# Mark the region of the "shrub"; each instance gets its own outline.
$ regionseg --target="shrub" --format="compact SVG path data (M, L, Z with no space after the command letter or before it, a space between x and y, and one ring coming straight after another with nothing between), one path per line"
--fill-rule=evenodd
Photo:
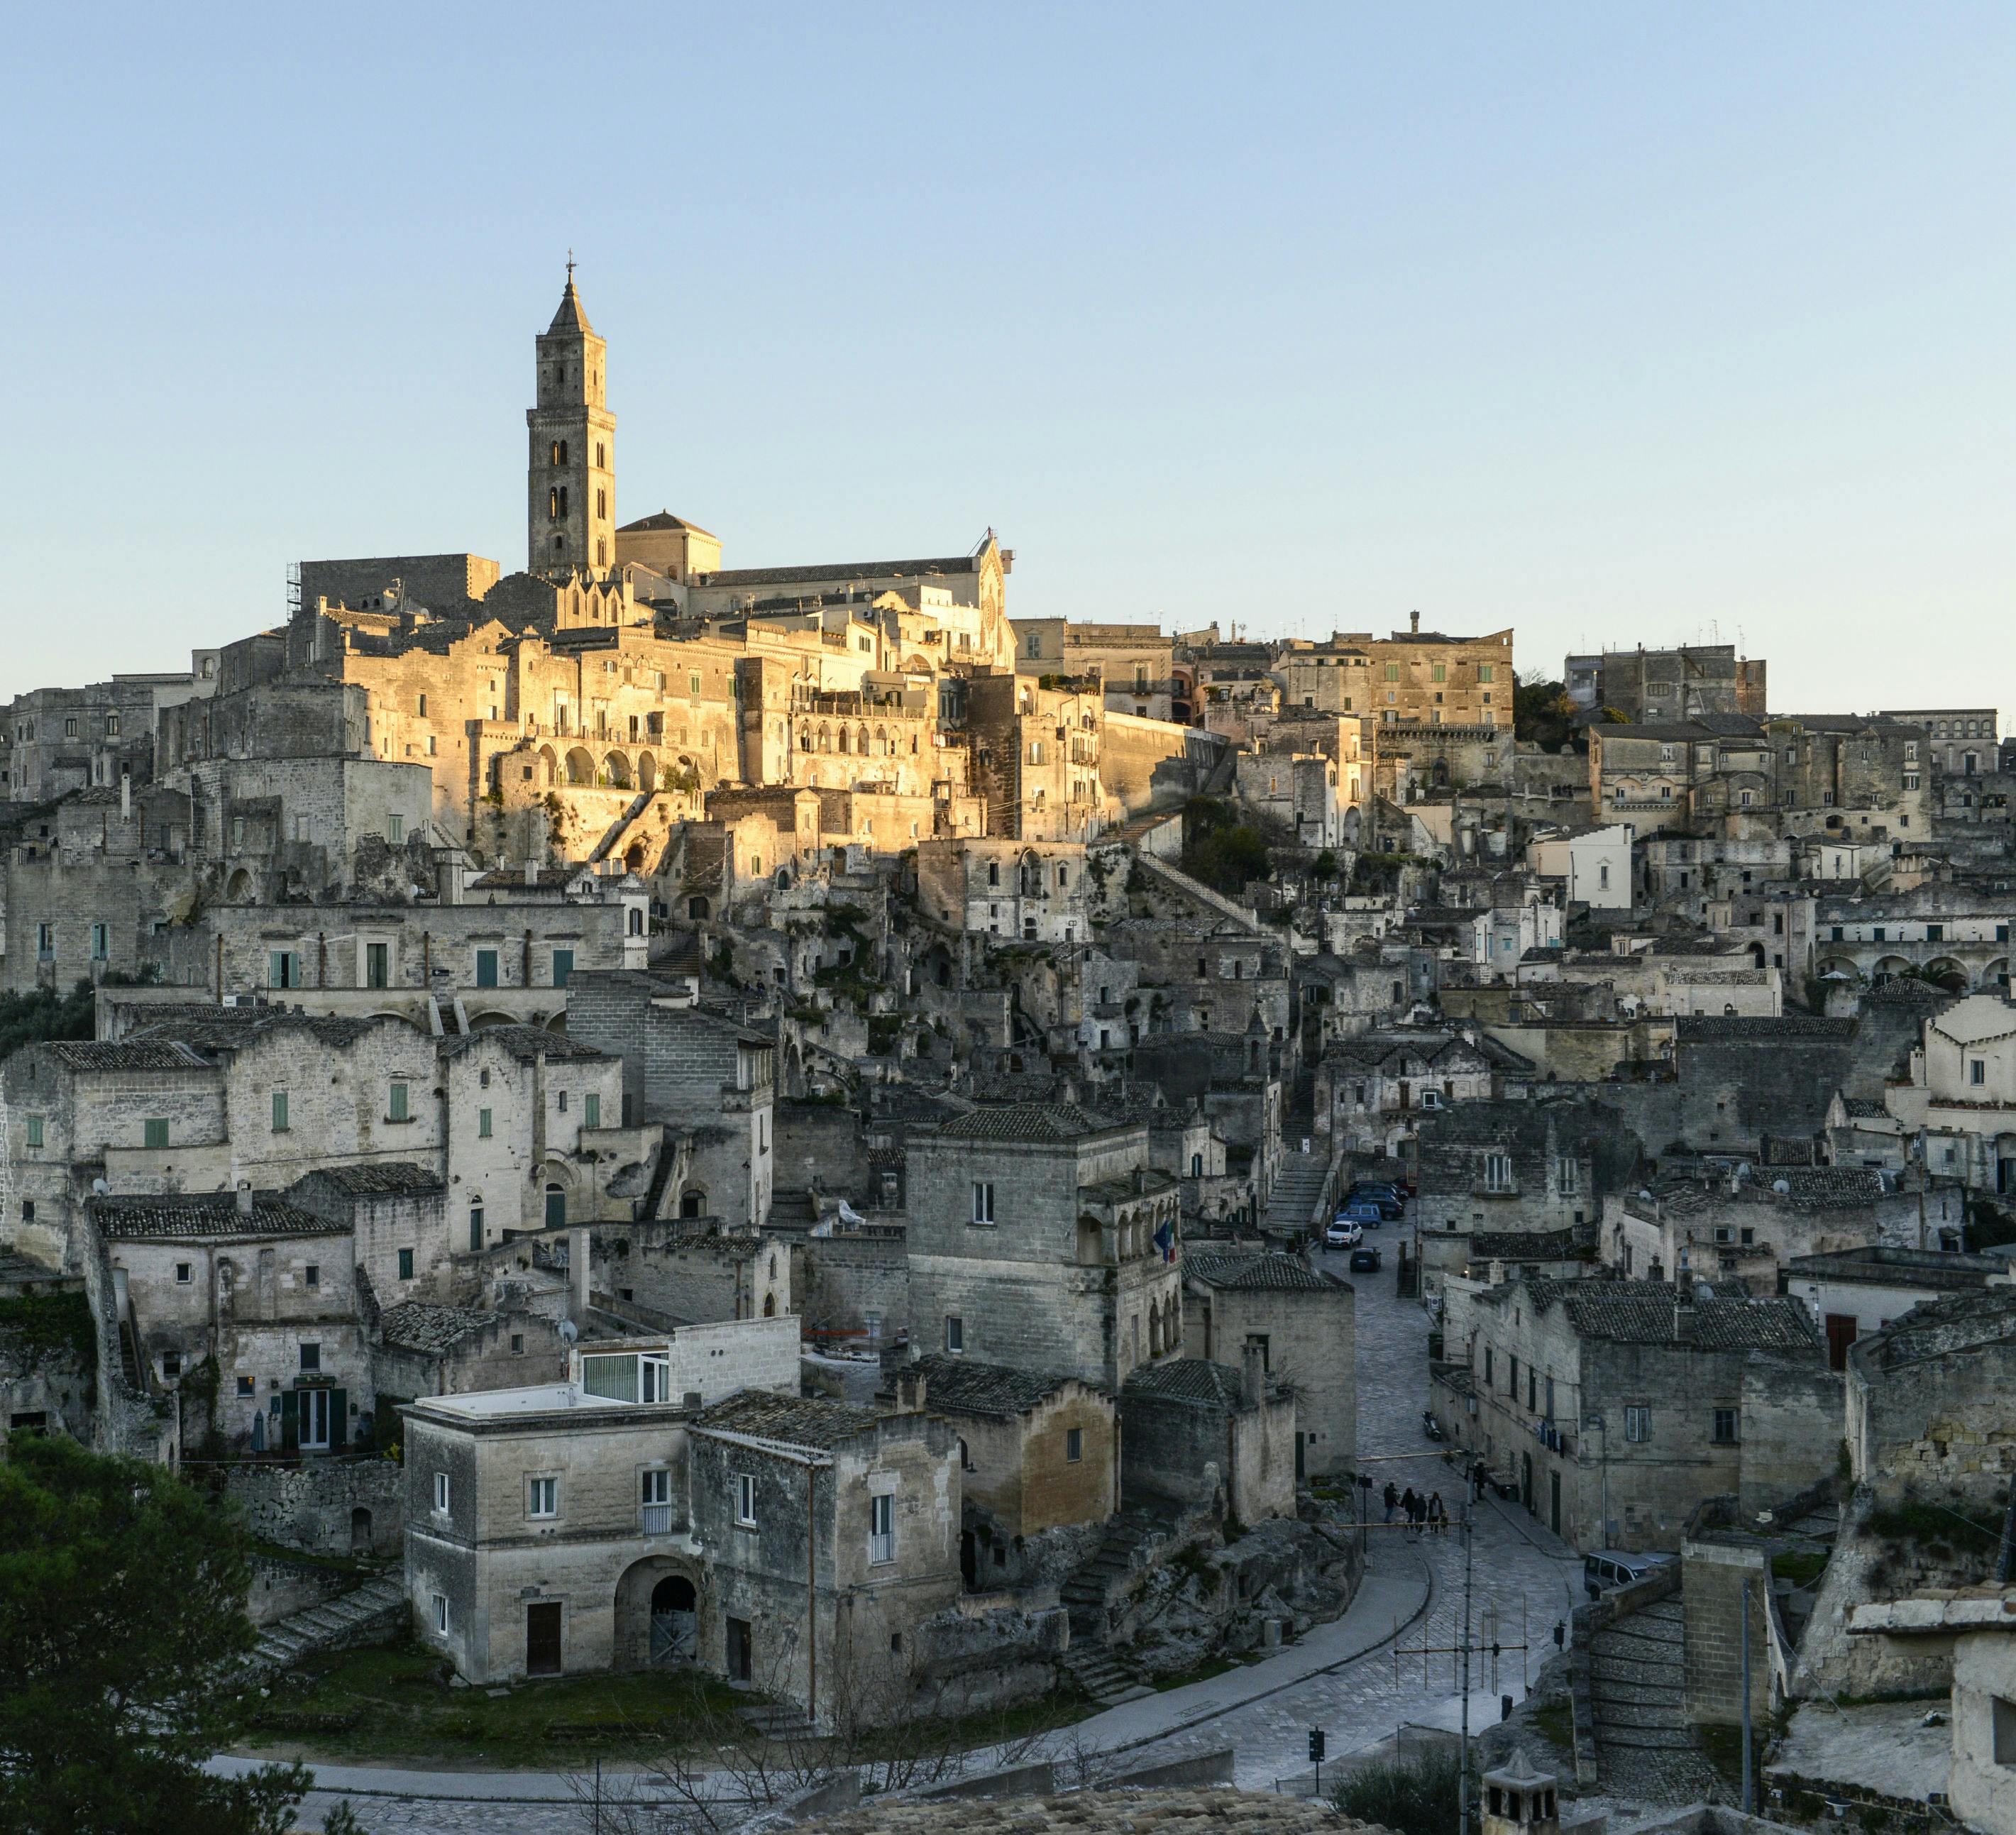
M1459 1761L1453 1755L1433 1754L1411 1762L1374 1762L1352 1772L1331 1800L1344 1815L1394 1831L1395 1835L1445 1835L1456 1822L1461 1776Z

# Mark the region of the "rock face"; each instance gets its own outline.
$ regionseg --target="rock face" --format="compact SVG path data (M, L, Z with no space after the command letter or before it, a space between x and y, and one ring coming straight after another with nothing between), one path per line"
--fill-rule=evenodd
M1071 1831L1072 1835L1301 1835L1304 1831L1368 1832L1372 1828L1325 1804L1267 1793L1208 1789L1094 1791L964 1801L890 1802L799 1826L815 1835L905 1835L905 1832L928 1830L937 1835L1042 1835L1049 1831Z

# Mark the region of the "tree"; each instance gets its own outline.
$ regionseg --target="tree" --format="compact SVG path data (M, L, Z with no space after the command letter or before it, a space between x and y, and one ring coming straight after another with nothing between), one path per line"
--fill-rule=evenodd
M254 1636L242 1608L250 1580L244 1534L200 1492L160 1467L93 1453L68 1438L15 1433L0 1468L0 1517L9 1526L0 1559L0 1833L43 1835L280 1835L310 1781L300 1766L265 1766L239 1779L209 1777L200 1768L232 1732L233 1679Z
M1578 738L1574 723L1578 710L1561 681L1543 678L1535 673L1517 680L1514 691L1514 736L1517 740L1538 743L1552 751Z
M1248 881L1267 879L1272 868L1266 836L1255 823L1240 819L1227 804L1212 798L1192 798L1185 808L1185 843L1181 863L1183 871L1212 889L1234 898L1240 894Z

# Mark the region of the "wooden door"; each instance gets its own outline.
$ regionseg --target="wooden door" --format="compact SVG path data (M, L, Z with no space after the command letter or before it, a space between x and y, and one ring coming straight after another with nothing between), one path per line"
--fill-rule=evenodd
M732 1617L726 1619L726 1657L729 1679L733 1682L746 1683L751 1680L752 1661L751 1628L748 1621Z
M1831 1369L1837 1372L1845 1370L1848 1350L1858 1337L1857 1319L1853 1316L1830 1313L1824 1317Z
M557 1675L562 1672L562 1605L557 1602L542 1602L528 1605L526 1610L527 1671L531 1676Z

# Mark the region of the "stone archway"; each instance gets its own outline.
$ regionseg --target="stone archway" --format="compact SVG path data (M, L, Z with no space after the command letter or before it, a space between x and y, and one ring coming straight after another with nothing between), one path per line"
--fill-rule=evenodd
M631 787L632 780L630 765L627 755L620 750L612 750L606 755L601 776L601 782L609 787L627 789Z
M641 791L656 792L658 766L655 754L647 750L639 754L637 772L637 786Z
M666 1555L648 1555L632 1564L618 1578L614 1592L613 1667L621 1671L699 1662L699 1629L702 1597L701 1576L686 1561Z
M595 780L596 769L592 757L585 747L576 747L569 750L565 760L566 781L569 785L582 786L592 785Z

